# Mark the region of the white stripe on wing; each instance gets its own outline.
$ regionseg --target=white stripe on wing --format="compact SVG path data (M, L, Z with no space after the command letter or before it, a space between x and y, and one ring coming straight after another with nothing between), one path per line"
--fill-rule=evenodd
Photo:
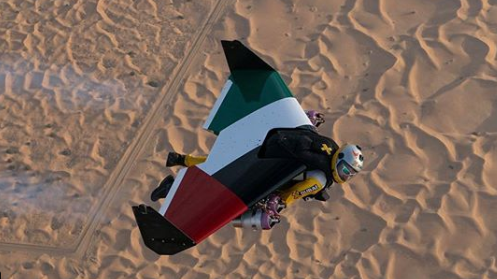
M232 81L228 79L223 88L220 95L216 101L203 127L204 129L209 130L209 127L212 122L212 121L217 113L218 110L225 98L233 83Z
M312 124L296 99L292 97L288 97L269 104L255 111L234 123L221 131L216 140L206 161L197 166L208 174L212 175L232 162L262 144L269 130L276 128L294 128L303 125L312 125Z
M159 212L161 215L165 215L165 211L166 212L180 185L187 170L187 168L182 168L184 169L180 169L176 177L170 190L165 199L165 200L160 209Z

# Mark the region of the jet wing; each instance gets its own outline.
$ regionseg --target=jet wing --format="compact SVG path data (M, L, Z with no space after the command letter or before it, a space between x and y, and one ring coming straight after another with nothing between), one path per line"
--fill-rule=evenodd
M159 254L174 254L197 244L241 214L253 205L305 170L305 166L296 161L285 159L275 159L259 158L257 155L269 131L275 128L292 128L312 124L277 72L256 55L237 41L221 41L230 67L231 75L209 115L204 127L218 135L209 155L204 163L180 170L163 204L158 213L150 207L142 206L133 208L139 226L146 245Z

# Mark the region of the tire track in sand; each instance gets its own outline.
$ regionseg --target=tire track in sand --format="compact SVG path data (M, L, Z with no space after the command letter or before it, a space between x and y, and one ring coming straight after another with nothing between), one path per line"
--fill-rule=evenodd
M150 111L146 116L142 126L121 159L118 163L104 186L104 192L100 201L92 209L89 213L90 217L75 244L71 247L54 247L41 245L10 243L6 242L0 243L0 250L7 251L17 251L28 252L36 254L46 254L58 256L74 256L79 258L83 257L88 247L96 228L102 219L129 172L139 157L147 143L150 139L156 125L163 115L162 113L166 108L166 106L177 93L178 88L183 78L199 50L208 33L223 13L228 4L235 0L219 0L211 11L204 22L193 37L192 45L190 50L186 55L181 63L177 66L176 71L171 81L163 89L157 100Z

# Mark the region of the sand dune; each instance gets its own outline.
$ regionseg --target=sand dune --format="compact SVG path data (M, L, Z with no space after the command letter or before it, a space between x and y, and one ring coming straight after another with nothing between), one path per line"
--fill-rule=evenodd
M8 0L0 3L0 205L0 270L6 278L431 278L497 278L496 251L497 167L497 2L490 0L462 1L269 1L255 0L225 1L58 1L27 1ZM207 155L216 137L201 128L229 73L219 40L239 39L277 69L305 109L324 111L327 121L319 130L340 143L355 142L364 147L367 162L365 171L350 183L332 188L330 202L299 202L285 211L283 223L266 232L243 231L227 226L196 247L172 257L159 257L144 246L129 206L149 201L149 193L165 174L178 172L163 167L168 150Z
M1 241L8 243L74 249L101 207L103 196L108 196L114 186L112 180L118 164L146 119L147 112L151 110L189 47L197 29L203 23L200 13L210 11L210 3L194 4L163 3L124 1L112 4L105 1L81 1L71 4L34 1L10 1L2 3L2 14L11 20L3 21L2 40L6 43L2 48L0 70L2 111L0 111L1 127L0 145L3 152L0 176L3 201L0 205L0 211L7 217L0 229ZM187 20L183 14L193 14ZM161 17L151 15L160 13Z

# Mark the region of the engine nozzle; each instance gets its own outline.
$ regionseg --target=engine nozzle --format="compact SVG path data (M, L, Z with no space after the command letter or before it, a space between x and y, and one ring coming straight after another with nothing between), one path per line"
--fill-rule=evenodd
M246 212L237 218L232 221L233 227L246 228L251 228L254 230L268 230L272 228L276 224L280 222L279 216L272 216L268 214L261 209L256 209L254 210L250 210Z

